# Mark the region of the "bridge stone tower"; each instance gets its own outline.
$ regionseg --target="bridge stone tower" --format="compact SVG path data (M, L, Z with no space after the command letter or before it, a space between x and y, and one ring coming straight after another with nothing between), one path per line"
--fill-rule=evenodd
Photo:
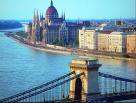
M81 73L84 73L84 75L83 75L78 78L74 80L70 81L70 98L77 100L87 100L87 97L90 95L98 94L100 93L99 89L98 76L99 75L98 70L101 65L102 64L99 64L97 59L89 59L85 58L81 58L79 59L73 59L71 65L70 63L70 67L71 71L75 71L75 75L77 75Z

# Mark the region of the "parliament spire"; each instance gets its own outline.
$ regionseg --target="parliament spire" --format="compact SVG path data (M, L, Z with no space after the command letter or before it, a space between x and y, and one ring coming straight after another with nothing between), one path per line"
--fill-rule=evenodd
M51 0L51 6L53 6L53 1Z

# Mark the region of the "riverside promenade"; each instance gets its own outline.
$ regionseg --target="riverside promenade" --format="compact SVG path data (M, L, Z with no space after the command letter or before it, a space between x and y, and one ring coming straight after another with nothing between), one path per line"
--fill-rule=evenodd
M35 45L30 42L26 39L20 36L16 35L16 33L14 32L6 32L5 35L13 39L19 43L23 44L24 45L34 49L37 50L48 52L63 54L72 55L77 55L81 57L88 57L103 58L113 59L126 60L136 60L136 58L133 54L133 57L125 57L124 54L111 52L105 52L90 50L86 50L75 48L69 48L57 46L52 47L46 46L40 45L42 44L37 44Z

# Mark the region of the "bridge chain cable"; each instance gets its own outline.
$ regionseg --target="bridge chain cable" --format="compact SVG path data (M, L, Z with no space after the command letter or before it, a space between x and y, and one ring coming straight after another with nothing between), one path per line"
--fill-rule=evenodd
M75 71L71 72L56 79L41 85L33 88L31 89L17 94L9 97L7 98L2 99L1 98L0 103L5 101L9 101L15 98L19 98L21 96L25 96L23 95L30 94L32 92L34 92L39 89L43 88L52 84L56 82L58 82L58 81L70 76L76 72L73 72ZM36 99L36 98L35 97L35 99Z
M120 80L121 81L125 81L129 82L136 83L136 80L128 79L121 77L115 76L108 74L99 72L99 76L100 76L113 79Z
M102 92L98 95L90 96L90 98L88 102L90 103L94 103L103 102L110 103L107 101L112 101L110 102L116 101L131 99L136 99L136 80L134 80L126 78L121 77L108 74L99 72L99 78L101 78L105 81L101 82L102 87L103 86L105 86L102 88L101 86L102 91L103 89L103 88L104 88L106 94L105 94ZM110 89L113 87L114 87L113 90L113 92L108 91L110 92L107 95L107 85L108 83L106 82L109 82L110 85L108 85ZM107 81L107 79L108 79L110 80ZM102 85L103 83L104 85Z
M10 102L13 103L14 103L25 99L39 94L52 89L59 86L63 85L63 84L68 82L74 79L78 78L83 75L85 74L83 73L81 73L79 74L69 78L68 79L56 84L46 88L42 90L40 90L29 95L16 99Z

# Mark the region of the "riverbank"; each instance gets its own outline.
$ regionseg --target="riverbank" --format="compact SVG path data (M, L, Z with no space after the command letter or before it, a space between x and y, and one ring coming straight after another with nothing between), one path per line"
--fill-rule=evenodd
M132 58L120 57L117 55L108 55L104 54L106 55L102 55L97 52L87 53L89 52L82 52L84 51L80 52L79 52L78 48L77 50L73 49L66 48L64 49L52 48L39 45L35 45L31 43L30 43L25 39L19 36L14 33L6 33L4 34L18 42L19 43L23 44L24 45L33 49L42 51L47 52L57 53L61 54L74 55L79 55L77 56L86 58L88 57L103 58L111 59L126 60L136 60L136 58Z
M53 49L43 48L32 46L24 44L22 44L33 49L42 51L47 52L57 53L62 54L66 54L70 55L72 53L69 52L57 50L54 49L53 51ZM20 43L23 43L19 41L17 41Z
M33 49L42 51L47 52L57 53L62 54L69 54L69 55L73 53L63 50L58 50L56 49L43 47L39 45L34 45L30 43L25 40L23 39L25 38L22 38L14 34L4 34L7 36L13 39L17 42L25 46L29 47Z
M89 57L102 58L111 59L124 60L135 60L136 62L136 59L134 58L127 58L119 57L111 56L101 55L89 54L81 54L78 56L83 57Z

